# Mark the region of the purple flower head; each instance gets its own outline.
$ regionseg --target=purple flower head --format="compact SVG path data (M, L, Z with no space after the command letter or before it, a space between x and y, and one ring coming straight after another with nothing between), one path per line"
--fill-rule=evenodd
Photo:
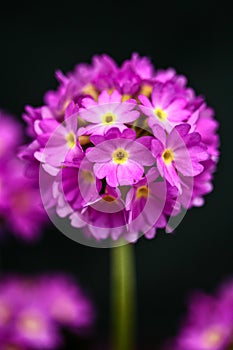
M219 139L217 133L218 124L213 118L213 110L206 105L204 98L196 95L193 89L187 87L187 78L181 75L177 75L174 69L161 70L155 71L149 59L136 54L119 66L108 55L94 56L91 64L78 64L74 71L67 74L57 72L59 86L57 90L46 94L45 105L38 108L27 107L24 118L28 123L33 140L27 149L22 150L21 156L33 165L28 171L32 176L40 165L40 180L43 203L47 210L55 207L56 215L50 215L51 220L59 227L59 218L68 218L71 225L66 229L66 223L60 230L73 233L74 239L82 239L78 230L82 230L86 238L100 241L124 239L135 242L142 233L148 238L154 237L157 228L164 228L170 232L178 225L180 214L193 206L201 206L204 201L204 195L212 191L212 180L219 154Z

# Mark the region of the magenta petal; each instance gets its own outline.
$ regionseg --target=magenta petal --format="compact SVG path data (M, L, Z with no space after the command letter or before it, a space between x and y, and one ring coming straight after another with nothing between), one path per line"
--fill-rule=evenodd
M97 146L98 147L93 148L92 147L88 153L86 153L86 155L87 159L92 162L96 162L98 160L99 163L105 162L111 160L111 153L106 147L105 143L102 144Z
M150 101L147 97L143 95L139 95L138 98L143 105L147 107L148 107L148 109L154 108L153 107Z
M108 174L109 174L109 164L107 163L95 163L93 168L94 172L97 177L97 178L102 179Z
M124 184L126 185L131 183L131 184L138 180L142 177L144 170L142 166L136 162L130 159L131 160L128 160L127 164L122 165L118 167L117 176L119 183Z
M159 140L153 140L151 144L151 149L152 153L155 158L159 155L161 155L162 152L164 148L162 144Z

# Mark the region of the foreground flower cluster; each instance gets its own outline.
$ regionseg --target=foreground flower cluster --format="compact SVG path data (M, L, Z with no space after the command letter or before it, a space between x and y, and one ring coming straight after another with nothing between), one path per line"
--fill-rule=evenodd
M230 281L219 289L215 296L200 294L193 296L190 302L188 314L183 323L183 326L176 339L166 346L164 350L228 350L232 349L233 343L233 281Z
M86 235L101 240L109 237L116 240L122 237L130 241L136 240L141 233L148 238L153 238L157 228L171 229L168 217L175 217L181 212L182 208L186 210L193 206L201 206L204 202L203 196L212 190L212 178L218 158L219 139L216 133L219 124L214 120L214 113L201 96L196 96L193 90L186 86L186 78L177 74L173 69L155 71L149 59L133 54L131 59L123 63L120 67L107 55L95 56L91 65L85 64L78 64L73 72L63 75L59 70L56 74L59 84L57 91L46 92L44 106L36 108L27 105L24 119L28 125L28 132L34 141L22 152L22 157L28 160L31 168L37 169L40 163L43 171L48 174L41 187L51 184L45 191L48 208L55 204L57 213L60 217L69 217L72 226L83 229Z
M16 154L19 146L23 143L23 134L21 126L14 118L7 115L4 112L0 111L0 122L1 126L0 131L0 234L4 234L6 232L12 232L16 235L26 240L32 240L38 237L42 224L47 220L47 216L42 205L39 190L35 186L35 181L29 179L25 174L24 164L18 159Z
M61 345L63 341L60 328L65 326L72 330L78 334L83 334L92 326L94 313L93 312L93 307L90 302L73 280L61 275L57 276L47 276L33 278L11 277L0 280L0 349L56 349Z

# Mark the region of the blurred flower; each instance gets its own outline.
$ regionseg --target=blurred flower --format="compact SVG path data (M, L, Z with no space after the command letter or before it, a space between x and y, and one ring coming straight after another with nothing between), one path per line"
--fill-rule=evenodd
M11 232L11 231L16 235L28 241L37 238L40 233L42 224L47 220L47 215L43 208L38 187L38 183L35 187L34 182L26 177L24 173L25 172L24 165L16 156L17 149L23 140L21 127L19 123L12 118L0 111L0 122L1 126L0 131L0 233Z
M92 305L81 289L72 279L62 275L56 276L51 276L48 275L35 278L10 277L1 279L0 284L0 349L10 349L10 347L18 349L56 349L63 341L60 331L60 327L64 326L69 328L78 334L81 335L89 330L93 323L94 317L94 310Z
M230 349L233 345L233 282L231 281L221 286L215 296L211 296L199 293L192 297L189 304L188 314L184 320L181 330L175 340L169 342L165 348L167 350L223 350Z
M30 163L35 172L36 166L47 173L48 179L41 182L42 191L50 182L52 192L46 191L45 207L50 209L53 204L59 217L68 217L72 226L81 228L87 236L102 240L110 237L115 240L121 238L135 242L141 233L150 238L154 237L158 227L172 231L170 217L178 218L179 214L193 206L201 206L204 202L203 196L212 190L212 180L218 159L219 138L217 133L218 123L214 119L214 111L205 104L203 97L197 96L192 88L187 87L187 79L177 74L174 69L156 71L147 57L141 57L135 53L119 67L108 55L94 56L91 64L81 64L76 66L73 72L64 75L60 71L56 73L59 84L57 91L49 91L45 96L45 105L37 108L27 106L23 117L28 124L29 134L34 140L23 152L22 157ZM154 167L159 175L149 179L149 167ZM156 215L151 215L154 206ZM163 201L161 197L162 191L164 196ZM149 202L149 206L144 203Z

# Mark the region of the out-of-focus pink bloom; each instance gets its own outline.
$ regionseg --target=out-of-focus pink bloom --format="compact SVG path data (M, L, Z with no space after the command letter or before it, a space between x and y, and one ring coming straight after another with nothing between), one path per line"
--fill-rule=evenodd
M51 276L47 275L38 277L26 278L10 276L0 280L0 349L7 349L7 345L13 345L20 349L56 349L63 341L62 335L59 327L64 326L69 328L81 335L89 330L93 323L94 317L94 310L92 305L81 289L72 279L62 275L56 276Z
M39 190L33 186L33 184L31 180L25 177L24 172L24 165L17 159L8 164L8 168L4 172L0 174L0 180L1 184L0 193L0 213L3 223L3 230L9 231L13 231L16 236L18 236L27 241L31 241L39 237L41 231L41 227L47 220L47 216L42 204Z
M168 350L221 350L230 349L233 344L233 284L231 280L219 288L218 292L213 296L211 296L200 293L194 295L190 300L188 311L188 314L184 320L181 330L175 339L170 341L164 349Z
M17 121L1 112L0 149L1 147L0 158L0 233L13 231L15 235L29 241L38 237L41 231L41 227L47 220L47 215L42 205L39 189L35 185L35 181L25 176L25 171L23 162L18 159L16 154L17 150L23 139L21 132L21 128Z

